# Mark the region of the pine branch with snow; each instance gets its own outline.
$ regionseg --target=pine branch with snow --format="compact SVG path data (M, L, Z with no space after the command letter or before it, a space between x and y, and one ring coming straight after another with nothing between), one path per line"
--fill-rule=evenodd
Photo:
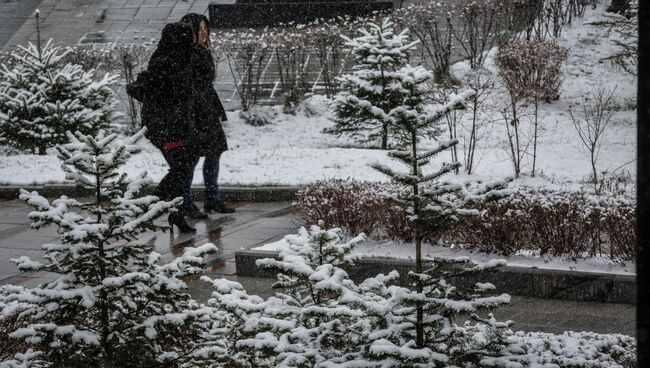
M3 289L1 318L16 318L23 324L10 334L11 338L25 342L37 356L28 366L162 366L183 361L195 350L209 324L210 310L200 306L189 297L183 277L199 273L202 269L203 255L216 251L215 245L206 244L196 248L186 248L181 256L166 264L160 264L160 254L153 251L151 245L138 243L137 236L147 231L162 230L155 220L176 208L180 201L161 202L156 196L139 196L138 192L147 181L144 174L131 181L117 171L138 149L137 144L143 135L143 131L124 141L102 131L96 138L79 133L69 134L70 143L57 147L67 177L95 193L90 201L81 201L63 196L51 202L36 192L21 191L20 199L35 209L29 215L34 229L54 225L60 235L60 243L43 245L45 262L37 262L23 256L13 260L22 271L45 271L59 274L59 278L31 289ZM17 354L13 359L19 361Z
M84 134L94 135L103 129L111 129L121 120L121 114L116 111L117 101L111 87L117 82L117 76L106 74L100 79L96 80L94 71L85 72L81 66L72 64L64 64L63 60L67 52L53 45L51 40L40 49L35 45L20 46L19 51L13 54L15 65L10 69L4 66L0 71L0 142L22 150L28 150L45 154L47 148L67 142L67 131L78 131Z

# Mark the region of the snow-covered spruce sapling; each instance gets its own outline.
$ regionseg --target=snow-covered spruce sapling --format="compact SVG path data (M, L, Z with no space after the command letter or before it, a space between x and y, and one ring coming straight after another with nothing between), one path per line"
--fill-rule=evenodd
M178 205L179 200L164 202L153 196L137 196L138 192L147 181L144 173L131 181L117 171L138 149L137 143L143 135L143 130L123 143L118 141L116 135L101 131L96 138L78 133L68 136L70 143L56 147L67 177L94 194L89 201L81 201L63 196L51 202L35 192L21 191L20 199L36 209L29 214L34 229L52 225L57 226L61 244L43 244L45 264L22 257L13 260L21 271L45 271L60 275L56 279L34 288L5 293L3 303L2 318L16 317L27 324L9 335L23 341L39 354L36 366L81 367L167 366L185 359L196 347L195 342L202 334L207 312L193 301L186 292L187 285L180 278L201 272L202 256L217 249L213 244L206 244L196 248L186 248L181 256L166 264L159 264L160 255L149 246L136 241L139 234L160 229L155 220Z
M396 35L394 23L389 18L385 18L381 24L369 24L367 28L358 29L361 35L351 39L343 36L346 41L345 45L356 61L352 73L344 75L340 79L343 91L334 99L336 126L326 131L333 134L357 137L371 141L380 139L382 149L388 149L391 119L388 113L402 103L400 90L388 88L396 79L395 71L407 63L409 52L415 49L416 42L410 42L407 29Z
M362 235L345 242L341 229L325 229L313 225L309 230L301 227L299 234L285 237L288 248L280 253L279 259L265 259L257 261L258 266L277 272L277 281L273 286L283 290L267 300L247 294L240 285L224 279L214 280L204 277L205 281L212 282L216 290L208 304L221 312L221 323L216 323L213 334L224 351L215 353L215 359L221 359L226 366L255 367L275 367L279 366L312 367L317 363L330 360L358 350L358 346L350 343L351 325L364 313L356 308L341 303L342 297L356 293L356 286L340 266L353 260L350 253L356 244L366 238Z
M223 279L217 280L203 279L213 284L215 291L208 303L217 310L212 332L213 340L194 355L204 361L218 361L226 366L253 367L276 367L280 366L303 367L447 367L458 362L458 366L487 357L498 357L506 344L504 331L509 324L497 323L491 315L487 319L475 318L478 323L461 326L454 325L454 318L460 314L469 314L496 306L508 297L482 297L478 295L492 292L493 286L489 284L479 284L469 292L457 289L438 277L436 291L427 296L394 284L399 277L397 271L367 279L356 285L341 267L354 267L355 256L351 254L356 244L364 239L362 235L347 241L339 229L324 229L322 222L317 226L301 229L298 234L285 237L286 247L280 252L279 259L258 260L258 265L278 273L276 286L283 290L267 300L247 294L240 284ZM419 304L427 305L427 311L436 311L428 315L426 347L415 346L415 306ZM495 266L498 262L485 265L475 265L465 259L438 262L441 275L453 277L451 264L467 266L467 272L475 272Z
M107 73L97 81L93 70L85 72L81 66L63 62L67 52L61 48L53 46L51 40L40 48L31 43L26 46L19 46L19 51L13 54L16 64L10 69L4 66L0 70L0 143L24 150L45 154L47 148L68 142L67 131L78 131L84 134L96 134L103 129L112 129L121 119L122 114L116 111L117 101L111 88L117 81L117 77Z
M408 167L410 172L400 172L381 164L373 164L372 167L388 176L391 180L407 189L406 193L391 198L403 207L407 217L411 223L416 249L416 261L415 284L418 293L425 292L425 287L432 286L435 292L437 282L424 270L421 250L425 228L431 238L461 219L460 218L479 214L477 210L471 208L472 202L478 202L500 197L504 183L496 183L482 186L471 193L463 184L441 182L440 178L461 166L459 162L445 163L436 171L424 175L422 168L434 157L457 144L458 140L451 140L430 151L422 152L418 149L418 134L421 129L434 129L439 126L442 119L454 109L463 108L466 100L474 94L470 91L451 98L447 104L436 106L425 104L421 81L432 78L431 73L420 67L404 67L398 74L400 78L399 84L395 83L393 88L400 88L406 91L403 105L390 111L391 123L402 130L408 139L409 150L389 152L389 156ZM417 309L417 327L416 345L422 348L425 344L424 305L420 304Z

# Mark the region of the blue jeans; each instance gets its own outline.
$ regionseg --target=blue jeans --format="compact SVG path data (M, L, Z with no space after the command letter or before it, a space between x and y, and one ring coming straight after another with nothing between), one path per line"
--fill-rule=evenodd
M218 183L220 152L216 152L205 156L203 167L203 174L205 189L204 198L205 204L222 204L223 200L220 195ZM183 194L183 207L189 207L193 205L193 198L191 189L195 168L201 157L194 157L188 166L189 173L186 175L185 190Z

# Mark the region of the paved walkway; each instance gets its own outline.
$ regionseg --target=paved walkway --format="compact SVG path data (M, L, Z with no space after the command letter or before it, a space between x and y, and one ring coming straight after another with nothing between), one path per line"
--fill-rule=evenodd
M4 43L0 37L0 47L10 48L28 41L34 42L36 38L35 24L32 17L34 9L38 7L41 18L41 31L44 39L54 39L58 44L71 45L76 44L85 38L89 42L107 43L119 40L131 43L142 43L158 36L165 23L178 20L188 12L207 14L209 0L38 0L3 0L0 4L0 13L9 15L13 13L19 16L10 23L0 23L0 34L11 35Z
M157 251L164 255L163 259L170 259L181 252L184 246L197 245L212 241L219 249L218 253L209 257L205 274L213 278L223 277L240 282L251 293L266 297L275 293L271 287L273 279L237 277L234 256L237 250L251 248L281 239L286 234L294 233L302 223L291 211L290 202L272 203L234 203L238 211L231 215L212 215L210 219L196 222L197 233L190 235L163 233L150 233L142 235L142 240L153 245ZM569 330L635 335L635 305L610 304L529 298L513 296L511 305L500 308L495 314L499 320L515 320L515 329L527 331L541 331L559 333ZM0 284L19 284L30 286L52 279L52 275L19 273L9 259L24 255L39 259L42 254L40 247L43 243L58 241L54 228L48 228L37 231L30 228L27 216L31 210L19 200L0 202ZM190 282L190 292L199 301L206 301L212 291L208 285L198 280Z
M153 245L156 251L163 255L162 260L168 260L181 253L184 246L195 246L210 242L214 243L220 250L207 259L207 272L234 273L234 255L237 250L251 248L281 239L284 235L295 232L300 224L290 210L291 206L290 202L274 202L272 203L233 203L237 210L233 215L212 215L208 220L199 220L193 223L198 231L194 234L166 233L146 233L141 235L141 241ZM31 209L18 200L0 202L0 284L16 284L33 285L51 279L52 275L41 273L33 274L21 273L9 259L25 255L36 260L42 260L41 245L45 243L56 243L58 239L55 228L49 227L37 231L30 228L28 216Z

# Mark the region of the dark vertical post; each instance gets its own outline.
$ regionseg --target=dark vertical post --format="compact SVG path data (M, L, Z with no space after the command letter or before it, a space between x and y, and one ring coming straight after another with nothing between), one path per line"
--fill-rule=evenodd
M641 0L639 4L639 40L638 97L637 112L638 110L637 127L638 131L637 140L637 232L638 236L637 245L638 256L637 261L637 335L638 367L650 367L650 245L650 1Z

